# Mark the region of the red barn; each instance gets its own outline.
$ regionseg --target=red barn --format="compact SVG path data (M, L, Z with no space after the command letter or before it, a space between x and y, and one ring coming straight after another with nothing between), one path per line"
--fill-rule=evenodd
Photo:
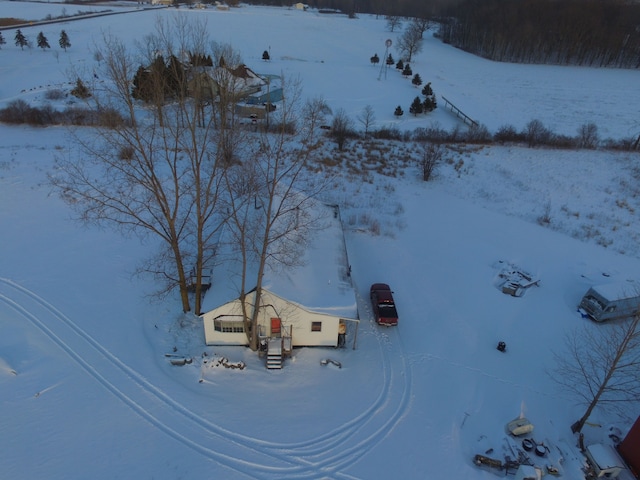
M625 438L618 447L618 451L637 478L640 473L640 416L638 418L630 430Z

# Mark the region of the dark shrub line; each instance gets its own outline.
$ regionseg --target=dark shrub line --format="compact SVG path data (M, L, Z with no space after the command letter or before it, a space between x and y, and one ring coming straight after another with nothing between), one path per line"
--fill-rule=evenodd
M539 120L531 120L520 132L512 125L503 125L492 135L484 125L462 130L459 126L446 130L438 126L416 128L412 131L402 131L392 126L384 126L369 132L371 138L384 140L430 142L434 143L493 144L525 144L531 148L540 147L571 149L594 149L598 148L630 151L639 149L640 136L617 139L599 139L596 124L588 123L579 127L575 137L554 133ZM74 107L56 111L52 106L33 107L23 100L14 100L0 110L0 122L13 125L24 124L35 126L66 125L85 126L99 126L111 128L124 124L124 118L114 109L93 110L83 107ZM348 138L364 138L363 134L350 128Z

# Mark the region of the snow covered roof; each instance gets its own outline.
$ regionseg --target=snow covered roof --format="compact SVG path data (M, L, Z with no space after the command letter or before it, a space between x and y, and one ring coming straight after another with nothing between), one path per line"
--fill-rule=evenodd
M590 287L596 292L608 300L612 300L628 298L638 296L640 296L640 282L633 280L626 281L628 282L604 284Z
M319 215L318 227L312 231L304 252L301 266L288 267L276 271L267 269L263 281L263 287L273 293L299 305L310 311L348 318L357 318L357 307L354 290L351 284L349 265L338 206L316 203L314 207ZM214 267L212 287L206 294L203 304L203 312L211 310L238 297L239 291L239 263L234 260L228 260ZM255 275L248 274L249 282L255 281ZM246 290L250 291L255 285L246 285Z
M587 447L591 457L601 471L616 468L624 469L624 463L611 446L600 444L595 444Z

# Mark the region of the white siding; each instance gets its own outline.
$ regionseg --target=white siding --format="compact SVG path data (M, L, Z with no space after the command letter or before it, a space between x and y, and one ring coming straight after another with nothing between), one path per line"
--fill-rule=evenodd
M268 291L263 291L263 306L260 311L258 322L268 337L272 317L280 318L283 326L292 326L292 343L294 347L301 346L337 346L340 317L310 311L301 306L280 297ZM214 325L216 319L232 320L236 318L241 319L241 305L239 300L234 300L202 315L206 345L248 345L246 334L242 332L224 332L216 330ZM320 331L312 331L313 322L320 322ZM253 304L253 295L247 300ZM249 305L249 312L253 308Z

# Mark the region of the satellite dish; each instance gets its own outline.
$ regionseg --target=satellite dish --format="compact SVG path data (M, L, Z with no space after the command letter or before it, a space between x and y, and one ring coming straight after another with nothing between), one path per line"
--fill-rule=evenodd
M387 48L391 46L392 45L392 41L391 39L387 39L385 43L385 44Z

